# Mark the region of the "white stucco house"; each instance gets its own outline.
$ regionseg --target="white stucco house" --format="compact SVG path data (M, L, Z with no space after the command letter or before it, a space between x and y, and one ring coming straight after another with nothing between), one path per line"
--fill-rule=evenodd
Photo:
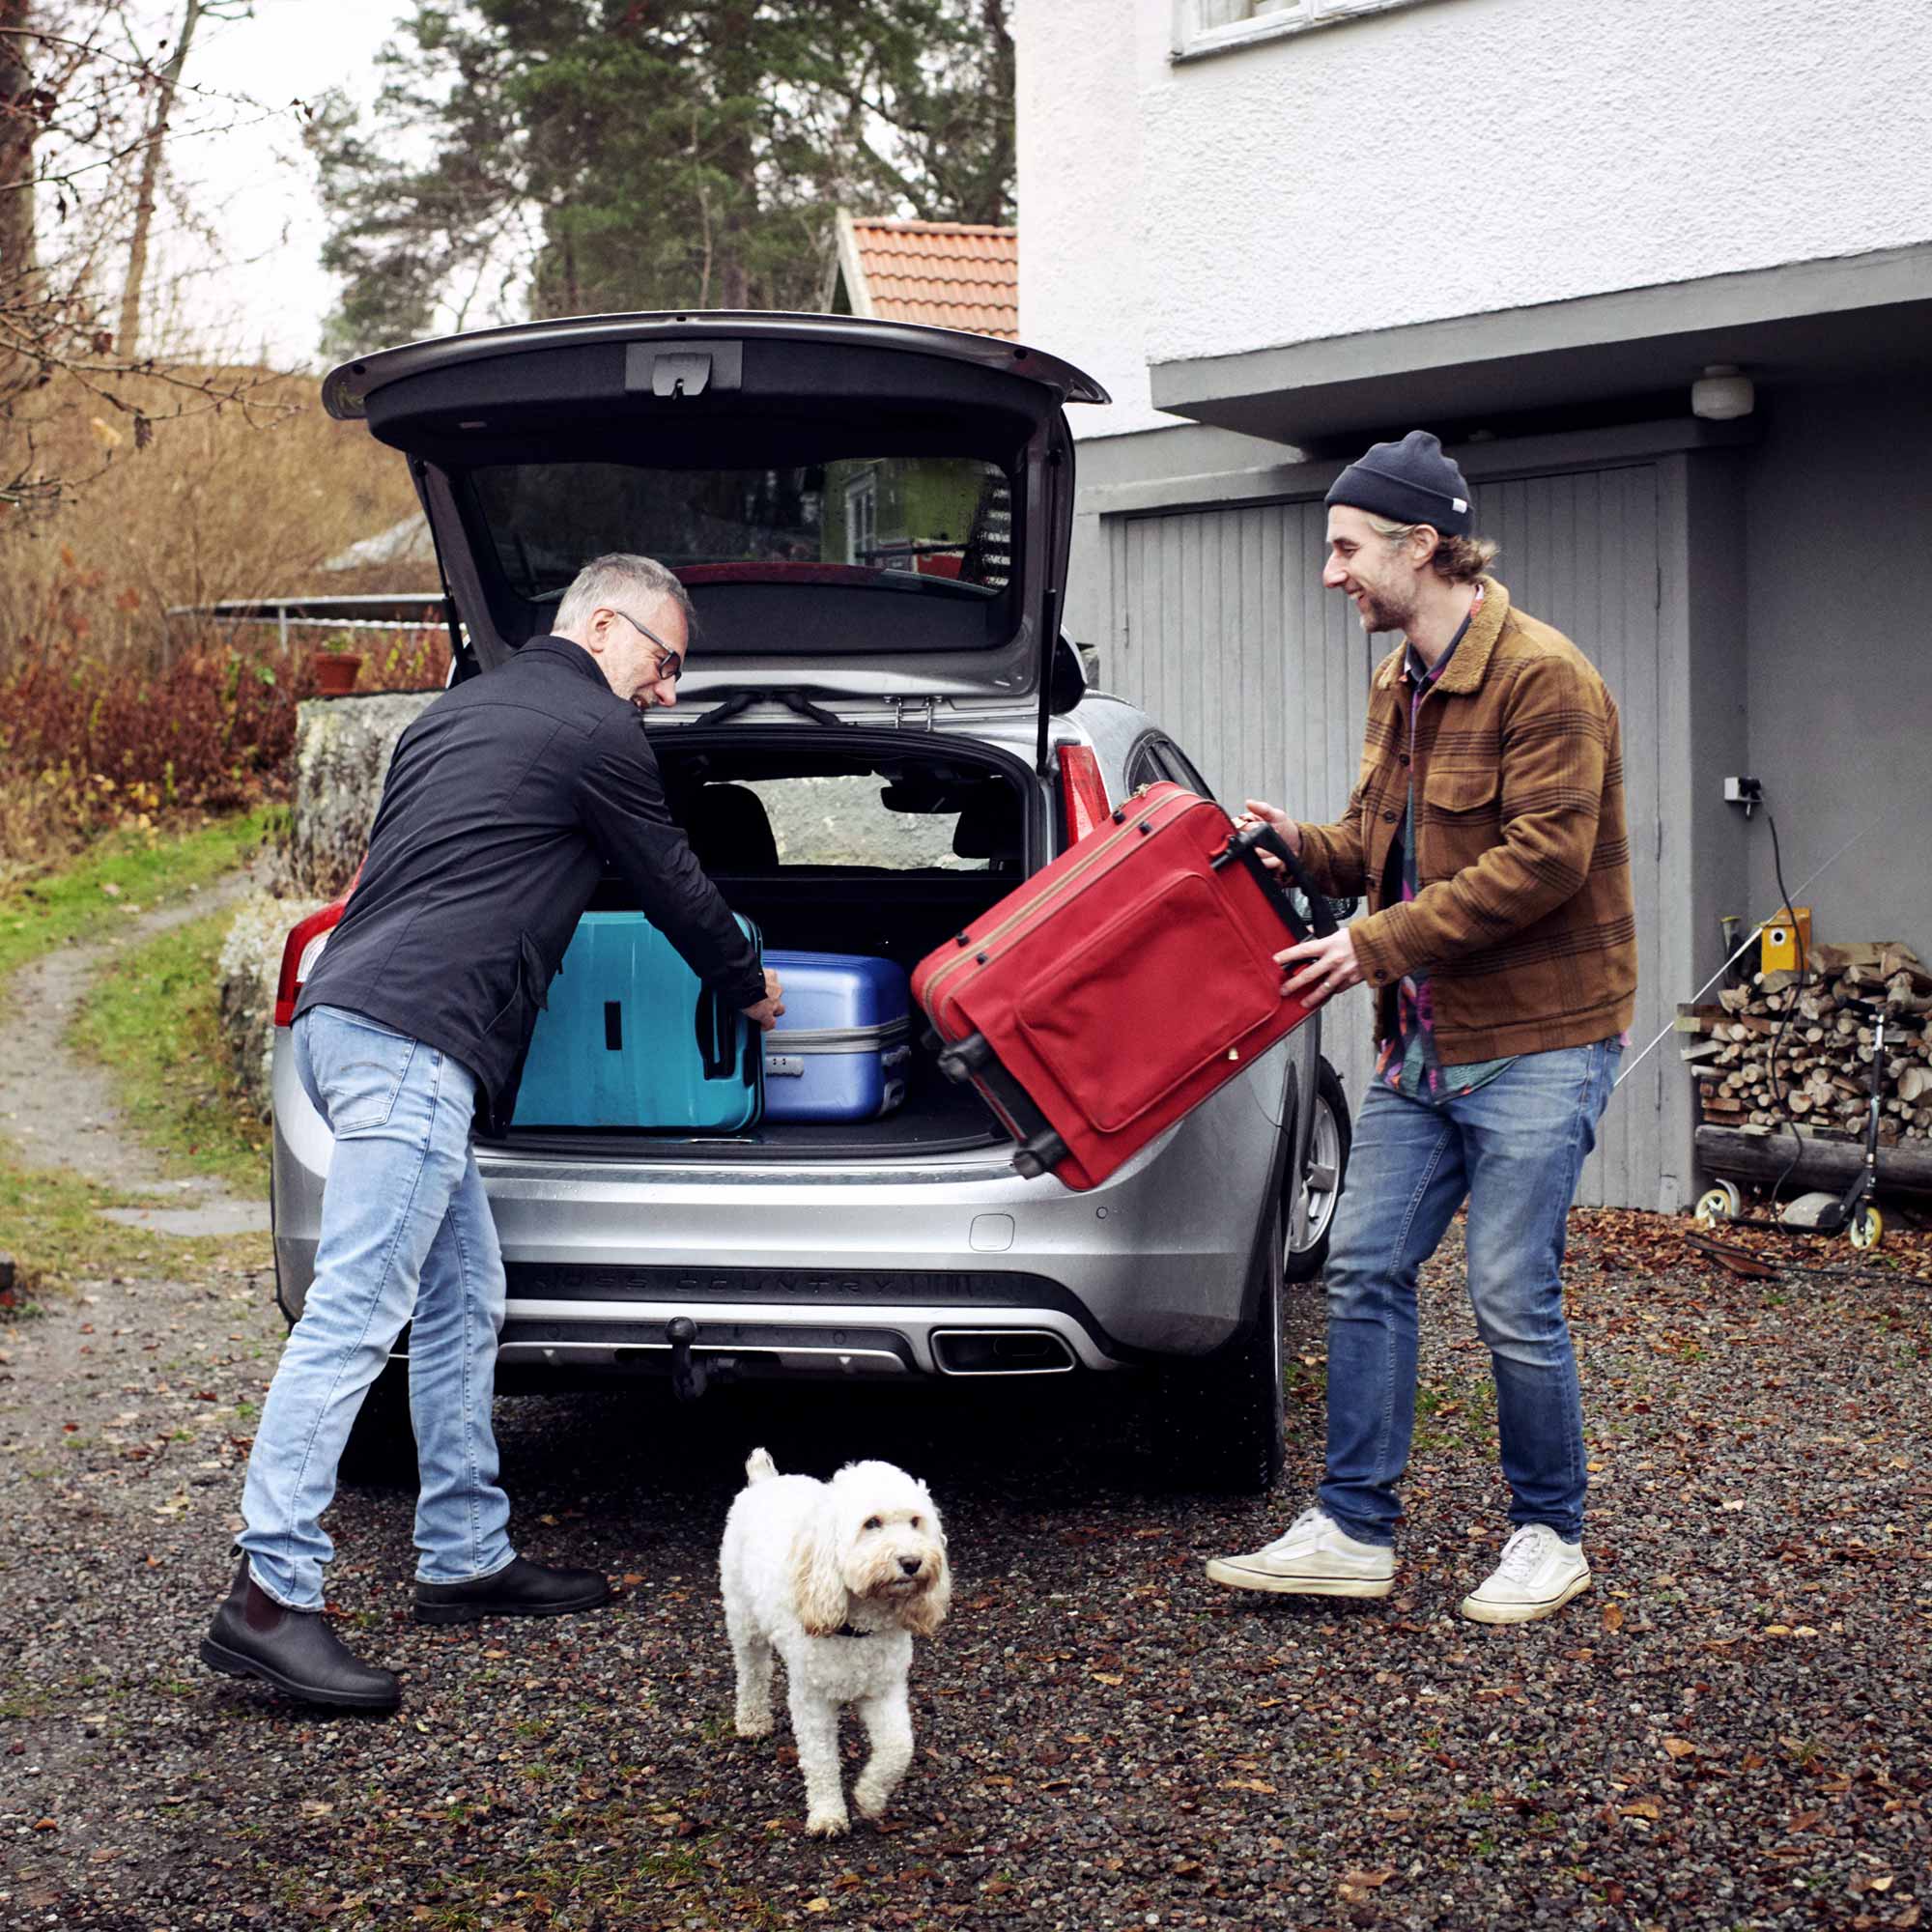
M1767 822L1722 803L1726 775L1759 775L1779 827L1785 878L1823 939L1905 938L1932 957L1932 18L1923 0L1023 0L1017 11L1021 338L1090 368L1117 400L1077 415L1082 484L1068 628L1100 650L1103 681L1159 713L1226 798L1260 792L1311 818L1336 815L1353 780L1369 669L1382 650L1319 584L1325 489L1346 457L1416 425L1437 431L1476 484L1481 529L1503 543L1498 572L1520 604L1566 630L1605 670L1623 713L1642 947L1641 1047L1722 960L1721 915L1762 920L1779 904ZM1691 1197L1696 1178L1690 1086L1670 1039L1619 1091L1584 1198L1667 1210ZM1368 1016L1359 992L1330 1022L1330 1047L1359 1093Z

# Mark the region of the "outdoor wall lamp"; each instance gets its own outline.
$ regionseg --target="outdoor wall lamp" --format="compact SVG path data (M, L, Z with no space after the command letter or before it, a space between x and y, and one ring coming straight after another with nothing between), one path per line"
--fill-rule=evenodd
M1692 415L1709 420L1730 420L1749 415L1754 408L1754 385L1750 378L1742 374L1735 365L1718 364L1707 366L1691 387Z

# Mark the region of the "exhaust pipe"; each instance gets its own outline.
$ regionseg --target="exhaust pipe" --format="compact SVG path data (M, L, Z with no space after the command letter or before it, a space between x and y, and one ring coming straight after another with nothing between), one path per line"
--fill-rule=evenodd
M1000 1328L952 1328L933 1331L930 1340L935 1364L943 1375L966 1377L1017 1376L1071 1373L1079 1364L1065 1339L1050 1329Z

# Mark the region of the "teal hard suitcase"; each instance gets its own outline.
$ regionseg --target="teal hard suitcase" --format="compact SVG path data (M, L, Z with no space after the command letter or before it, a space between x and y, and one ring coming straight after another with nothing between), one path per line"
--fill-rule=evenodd
M512 1119L515 1128L607 1128L683 1133L742 1131L760 1120L763 1096L762 1037L742 1014L706 990L667 939L639 913L588 912L581 918L533 1033ZM761 940L756 926L740 915L738 923L756 946Z

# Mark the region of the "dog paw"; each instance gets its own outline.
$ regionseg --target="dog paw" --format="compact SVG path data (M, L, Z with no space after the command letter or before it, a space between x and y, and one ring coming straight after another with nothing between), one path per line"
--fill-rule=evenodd
M853 1788L853 1801L860 1813L868 1820L875 1821L884 1815L891 1794L889 1789L871 1786L862 1779Z
M817 1810L809 1814L806 1827L808 1834L813 1837L835 1837L847 1834L850 1830L849 1818L843 1808L837 1810Z
M761 1716L741 1715L736 1718L736 1735L742 1739L756 1739L771 1736L775 1727L775 1721L771 1713L767 1712Z

